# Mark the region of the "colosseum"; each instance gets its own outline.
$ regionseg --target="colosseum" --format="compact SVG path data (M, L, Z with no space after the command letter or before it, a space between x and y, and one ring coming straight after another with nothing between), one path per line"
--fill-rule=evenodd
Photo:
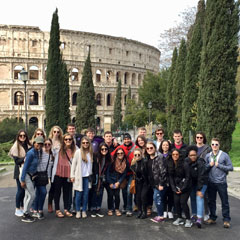
M69 70L70 100L71 118L74 123L75 117L77 93L81 82L81 78L84 65L88 52L89 47L91 47L91 57L93 77L93 81L95 89L97 105L97 114L96 118L99 128L103 128L105 122L111 122L115 95L118 80L122 79L122 99L123 113L125 108L127 92L130 84L132 91L132 98L138 101L138 95L137 90L142 83L145 73L149 71L157 73L159 71L160 55L160 51L154 47L137 41L124 38L86 32L66 30L60 30L61 45L60 47L65 61ZM7 25L0 25L0 120L9 117L13 117L25 119L24 86L23 82L19 78L19 73L23 68L28 72L27 91L26 95L27 99L27 110L29 123L39 127L44 128L45 118L45 103L46 73L48 54L48 49L50 33L40 30L39 27Z

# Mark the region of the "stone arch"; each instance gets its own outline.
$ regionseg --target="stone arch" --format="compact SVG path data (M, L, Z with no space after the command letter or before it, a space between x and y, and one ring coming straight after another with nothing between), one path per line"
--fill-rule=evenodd
M72 119L72 123L75 123L76 121L76 117L73 117Z
M77 68L73 68L71 72L71 80L74 81L78 81L78 76L79 70Z
M23 68L21 65L18 65L14 67L14 79L20 79L20 75L19 74Z
M39 100L39 96L38 92L34 91L32 91L29 98L29 105L38 105L39 103L38 98Z
M36 117L31 117L29 120L29 125L31 125L37 128L38 126L38 118Z
M31 66L29 69L29 79L31 80L35 80L39 79L39 68L36 66Z
M111 106L112 104L112 96L109 92L109 94L107 94L107 106Z
M108 70L106 74L106 80L110 82L113 74L111 70Z
M128 72L125 72L124 75L124 83L126 86L129 82L129 76L130 76Z
M135 85L136 83L136 74L134 73L132 73L132 85Z
M116 81L117 83L120 79L121 81L121 72L119 70L116 74Z
M142 75L140 74L138 74L138 86L141 86L142 82Z
M97 106L101 106L102 104L102 94L100 93L99 92L96 96L96 98Z
M72 106L76 106L77 104L77 94L75 91L72 96Z
M18 91L14 93L14 105L24 105L24 96L23 92L19 91Z
M96 82L101 82L101 75L102 73L100 69L97 69L96 72Z

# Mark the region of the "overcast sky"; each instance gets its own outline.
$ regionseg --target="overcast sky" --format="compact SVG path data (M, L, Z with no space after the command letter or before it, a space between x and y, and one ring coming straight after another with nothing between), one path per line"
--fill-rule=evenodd
M198 0L42 0L38 1L34 0L6 0L1 5L0 24L17 25L39 26L41 30L50 31L52 15L57 6L59 13L60 28L74 30L98 33L128 38L152 45L158 47L159 34L170 27L174 26L175 22L180 20L178 14L187 8L197 6Z

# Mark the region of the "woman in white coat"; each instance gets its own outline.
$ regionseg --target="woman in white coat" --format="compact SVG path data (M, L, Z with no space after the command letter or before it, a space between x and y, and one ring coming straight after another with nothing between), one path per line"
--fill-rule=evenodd
M81 139L81 148L76 151L74 155L72 164L71 173L71 180L73 183L73 188L75 191L76 195L75 199L76 205L76 218L86 218L87 216L86 212L87 208L88 200L89 187L90 185L89 178L92 174L93 151L90 139L85 136ZM81 216L80 210L80 206L82 206L82 214Z

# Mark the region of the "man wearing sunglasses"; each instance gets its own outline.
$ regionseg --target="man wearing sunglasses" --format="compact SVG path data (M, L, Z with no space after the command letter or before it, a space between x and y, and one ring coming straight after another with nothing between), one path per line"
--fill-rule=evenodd
M208 194L209 200L210 218L205 222L208 224L215 224L217 219L216 210L216 202L217 192L219 195L221 200L223 220L223 228L229 228L231 219L230 216L230 210L228 198L227 183L227 175L229 171L233 171L233 166L229 156L227 153L220 150L220 142L218 138L213 138L211 141L211 145L212 151L206 155L206 167L209 172Z
M159 146L160 148L161 143L164 139L164 129L160 127L161 128L157 128L155 131L156 141L154 141L155 144L157 148L157 151L159 151Z

